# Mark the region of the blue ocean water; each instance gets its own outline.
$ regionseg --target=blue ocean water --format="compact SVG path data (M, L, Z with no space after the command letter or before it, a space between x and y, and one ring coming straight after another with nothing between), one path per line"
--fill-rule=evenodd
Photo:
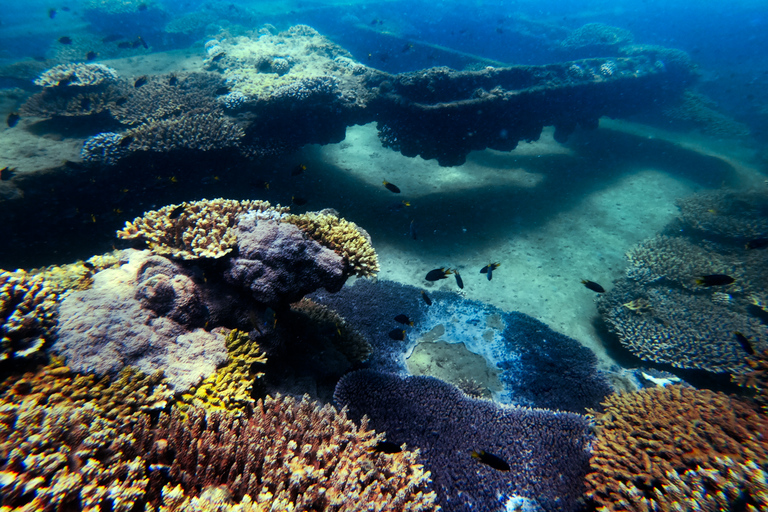
M451 510L619 510L623 499L665 508L672 471L698 506L711 506L720 481L700 476L701 467L733 480L724 510L768 510L765 406L768 387L768 4L760 0L705 3L688 1L338 1L0 0L0 287L0 506L9 510L145 510L164 505L170 510L234 510L251 498L299 510L364 510L362 489L395 466L402 475L418 474L418 468L390 465L399 448L368 439L364 448L312 433L336 419L315 420L288 401L261 413L255 401L284 395L339 407L355 403L350 419L359 426L365 412L351 383L338 401L336 383L374 374L382 399L370 404L373 429L387 424L386 440L423 452L410 459L436 473L410 488L412 503ZM652 473L622 479L600 465L601 430L611 419L600 404L612 393L660 393L669 385L684 385L701 393L696 404L724 402L706 393L730 393L746 436L721 426L728 414L707 408L683 427L691 437L708 421L706 445L734 447L724 458L697 445L678 459L641 442L620 470ZM320 212L325 223L355 222L340 239L276 209L243 215L252 203L211 204L215 198L289 205L292 213ZM399 400L423 416L393 427L385 411ZM287 427L259 438L246 428L271 414ZM411 380L413 347L420 346L418 371L462 389L463 396L429 379ZM140 377L117 373L125 361L166 374ZM104 379L134 393L127 397L87 379ZM519 424L527 414L516 406L535 407L536 428ZM378 254L378 273L361 254L368 243ZM350 475L335 466L336 457L356 457ZM382 490L382 511L406 509ZM537 480L537 475L560 475L557 484ZM393 396L405 389L423 389L423 395ZM664 439L667 419L653 419ZM334 502L335 484L349 493Z

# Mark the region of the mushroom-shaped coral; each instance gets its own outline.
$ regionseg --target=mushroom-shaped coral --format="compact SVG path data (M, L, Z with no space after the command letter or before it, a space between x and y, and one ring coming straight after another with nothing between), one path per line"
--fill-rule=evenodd
M651 510L662 512L686 510L766 510L768 506L768 481L765 470L768 460L768 419L748 403L708 390L698 390L674 385L611 396L605 403L605 413L597 417L598 439L594 447L590 463L592 471L587 477L587 495L601 511L645 512Z
M232 499L249 503L253 500L265 504L265 510L425 511L434 510L435 493L428 490L429 474L417 461L417 452L381 453L371 450L384 436L368 429L365 419L358 426L330 405L321 407L306 397L300 401L287 397L277 396L258 401L250 418L221 412L205 414L202 410L190 409L183 415L177 411L161 415L157 429L153 433L141 428L134 433L144 446L155 446L144 456L149 463L167 465L169 485L163 492L164 497L178 484L189 497L198 495L200 490L225 486ZM149 496L160 494L152 486L166 484L163 478L150 481Z
M348 264L348 275L355 275L363 277L373 277L379 270L378 259L376 253L371 244L370 235L354 223L342 218L333 210L324 210L320 212L310 212L299 215L290 215L286 217L285 221L296 225L313 239L342 256Z
M57 301L58 295L51 284L47 283L40 275L31 276L22 271L13 273L0 270L0 361L12 358L27 358L41 350L48 341L52 340L57 320Z
M125 239L137 239L145 241L156 254L167 255L188 260L200 258L219 258L230 252L237 244L237 237L233 228L239 215L250 210L266 216L278 215L287 212L287 208L278 206L273 208L267 201L239 201L220 199L202 200L178 205L172 204L155 211L146 212L143 217L138 217L132 222L126 222L125 228L117 232L118 237Z

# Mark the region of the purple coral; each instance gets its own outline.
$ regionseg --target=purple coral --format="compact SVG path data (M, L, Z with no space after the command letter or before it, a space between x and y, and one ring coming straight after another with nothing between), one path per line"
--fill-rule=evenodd
M243 215L237 227L238 257L232 258L229 269L225 273L224 278L230 284L250 290L254 298L261 303L275 307L285 306L320 288L333 292L340 291L346 280L346 265L342 257L309 238L298 228L291 224Z
M431 377L402 377L370 370L359 370L343 377L336 386L335 398L339 405L347 407L352 418L369 417L372 429L386 431L387 440L397 444L406 443L408 449L419 448L421 461L432 474L434 490L438 493L438 501L445 511L495 511L502 508L502 503L522 497L535 502L545 511L571 511L579 509L579 499L584 489L583 480L589 469L589 444L592 438L587 418L577 414L516 407L502 407L491 402L467 398L455 387ZM470 452L483 450L504 459L511 467L511 471L498 471L473 459Z

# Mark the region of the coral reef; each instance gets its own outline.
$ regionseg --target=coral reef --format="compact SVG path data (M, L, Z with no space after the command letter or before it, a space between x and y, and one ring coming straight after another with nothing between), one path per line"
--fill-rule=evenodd
M768 435L768 419L748 404L720 393L674 386L610 396L605 404L605 413L597 417L598 439L594 446L590 463L592 471L587 477L587 495L599 510L638 512L652 510L663 512L685 510L765 510L768 505L768 480L764 469L768 463L768 449L765 440Z
M0 361L29 358L41 351L54 337L53 331L57 322L57 303L58 295L53 286L40 276L30 275L23 271L11 272L0 270Z
M238 148L246 133L239 125L225 118L219 113L196 113L158 120L151 120L127 132L126 137L132 139L129 146L129 150L136 151L170 152L176 150L192 150L207 151L234 148Z
M126 95L127 85L123 82L92 86L74 86L46 88L41 92L30 97L21 108L21 113L26 116L48 118L59 116L64 117L78 117L94 115L104 112L110 113L116 104Z
M562 48L570 50L585 49L585 48L602 50L611 49L615 49L632 43L634 39L633 35L629 30L600 23L588 23L571 32L561 43Z
M378 453L370 450L383 436L368 429L364 419L359 427L329 405L321 408L306 397L300 401L287 397L277 396L258 401L250 418L233 416L224 412L205 413L191 408L184 416L176 412L161 415L158 427L152 431L136 429L134 435L144 446L154 446L144 457L149 463L167 466L166 478L159 475L150 481L149 496L155 494L169 479L172 486L179 484L187 495L195 496L203 489L225 485L234 500L254 500L272 510L344 510L421 511L434 510L435 493L428 490L429 475L416 461L417 453L405 451L395 454ZM162 493L166 495L172 490L167 487Z
M138 217L132 222L126 222L125 228L117 232L118 238L143 240L156 254L167 255L182 259L219 258L230 252L237 244L237 237L234 227L238 216L247 211L255 211L266 216L284 214L289 209L278 206L272 208L268 202L260 201L239 201L219 198L185 203L178 205L172 204L155 211L146 212L143 217Z
M119 263L119 251L114 251L106 254L93 256L84 261L79 261L74 263L61 265L53 265L41 268L29 270L29 274L41 276L47 283L51 285L56 292L60 294L69 290L82 290L90 288L93 283L92 278L93 274L101 270L115 266Z
M580 412L596 407L611 390L604 376L597 369L597 360L594 354L575 340L551 330L544 324L521 313L508 313L483 303L466 300L454 293L429 292L434 305L427 307L423 302L420 289L383 280L376 281L360 280L334 294L316 292L309 298L335 310L353 327L359 330L375 347L368 364L373 369L400 373L406 371L405 356L417 342L441 340L450 343L463 343L469 351L484 357L489 367L499 369L499 377L504 389L493 398L504 403ZM407 331L406 341L394 341L387 334L394 326L394 317L405 312L415 325Z
M371 239L367 232L354 223L339 217L338 213L332 210L326 210L319 212L309 212L299 215L288 215L284 220L297 226L315 240L334 251L343 257L348 267L347 271L348 275L355 275L359 277L374 277L379 270L378 258L371 244Z
M178 391L186 390L214 372L226 359L225 335L215 329L209 332L201 328L207 320L207 307L193 275L181 267L160 256L152 256L149 251L124 251L120 267L103 270L93 275L93 288L71 293L61 302L57 340L51 348L54 352L65 357L67 364L77 371L116 375L124 366L133 365L148 375L162 369L168 378L168 383Z
M305 236L301 230L293 224L266 219L260 219L255 215L242 215L235 229L238 249L238 255L230 260L224 279L230 284L250 291L255 300L278 309L298 300L321 287L331 292L339 291L348 277L350 266L342 256Z
M665 118L678 123L683 123L697 127L705 134L717 137L741 138L750 136L750 128L745 124L741 123L719 111L716 102L702 94L691 90L686 90L678 101L664 108L662 112Z
M204 380L194 389L182 395L177 405L182 412L187 411L190 406L212 410L220 410L225 409L239 414L252 412L252 408L255 403L253 396L253 386L255 380L261 378L264 374L253 369L268 362L266 356L262 353L258 344L249 338L249 334L238 330L232 330L227 336L225 341L228 354L227 364L212 375Z
M748 360L749 371L739 375L733 375L732 380L739 385L746 388L754 390L754 395L751 397L759 407L761 407L764 413L768 413L768 349L765 349L754 357Z
M744 241L756 238L768 238L768 193L763 190L739 190L717 189L693 194L677 200L677 205L680 210L680 217L683 223L692 229L708 234Z
M760 350L766 343L763 326L759 321L729 304L724 305L717 302L707 293L693 293L665 286L646 287L629 280L617 282L614 288L598 299L598 310L612 332L617 335L621 344L643 360L670 364L679 368L696 368L716 372L742 373L746 371L748 354L735 337L734 332L741 332L755 343L754 350Z
M56 66L46 71L34 81L35 85L46 88L65 87L91 87L118 82L118 76L115 70L101 64L93 63L69 63Z
M584 490L582 481L588 470L590 429L587 419L581 415L514 407L501 407L489 401L469 399L456 388L432 377L401 377L368 370L360 370L344 376L338 383L335 396L338 403L347 408L354 419L366 415L374 429L387 432L387 440L396 444L405 443L420 450L420 459L431 473L440 506L447 511L461 510L494 511L514 495L527 498L548 511L574 511L579 509L578 500ZM511 467L511 471L499 471L473 459L471 452L482 450L497 455Z
M92 163L99 163L107 165L114 165L121 159L130 154L130 151L128 147L132 140L123 134L112 132L104 132L86 139L81 150L81 157L85 162Z

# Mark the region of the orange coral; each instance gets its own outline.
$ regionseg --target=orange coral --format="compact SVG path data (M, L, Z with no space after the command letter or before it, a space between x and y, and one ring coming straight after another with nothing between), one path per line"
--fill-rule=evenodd
M587 476L587 495L601 511L637 511L728 510L737 502L746 504L748 510L765 510L768 505L768 482L763 468L768 462L768 419L749 403L719 393L676 386L610 396L604 404L606 412L597 418L598 436L590 462L593 471Z

